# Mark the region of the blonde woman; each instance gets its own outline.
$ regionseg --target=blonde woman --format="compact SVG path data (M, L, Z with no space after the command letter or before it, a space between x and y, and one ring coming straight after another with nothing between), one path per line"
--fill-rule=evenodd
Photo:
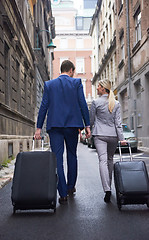
M91 106L90 115L90 123L92 131L92 135L94 138L94 143L98 154L100 174L103 188L105 193L104 201L107 203L110 202L111 192L112 171L113 169L113 156L115 152L117 145L118 141L121 141L121 144L126 144L126 141L124 139L121 121L120 105L118 101L115 100L114 94L111 88L111 82L107 79L99 80L99 84L97 89L99 98L93 101Z

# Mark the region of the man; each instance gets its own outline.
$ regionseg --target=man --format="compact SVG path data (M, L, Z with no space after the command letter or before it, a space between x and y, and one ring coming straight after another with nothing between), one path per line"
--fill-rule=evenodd
M64 60L61 65L61 75L57 78L53 80L47 81L45 83L43 97L38 116L37 125L37 129L35 133L35 138L40 139L41 131L46 114L47 114L47 131L49 135L50 139L51 149L56 155L57 161L58 183L58 189L60 197L58 203L63 204L67 203L67 194L72 194L76 191L75 187L77 176L77 153L76 155L78 140L78 135L79 129L83 129L85 123L86 136L89 137L90 135L90 125L88 108L85 99L82 86L81 79L73 78L75 67L73 63L68 60ZM66 145L67 157L67 183L64 174L63 164L64 141Z

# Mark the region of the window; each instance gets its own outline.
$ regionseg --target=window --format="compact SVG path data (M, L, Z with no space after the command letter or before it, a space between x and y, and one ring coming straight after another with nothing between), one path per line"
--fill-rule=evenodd
M140 112L138 112L137 117L137 125L140 126L142 125L142 117Z
M83 17L76 17L76 29L78 30L82 30L83 28Z
M140 39L141 41L141 15L140 8L139 8L135 15L135 36L136 44Z
M85 72L84 59L85 58L77 58L76 61L76 73L84 73Z
M20 97L21 99L20 92L20 64L16 59L16 73L17 87L17 110L20 111Z
M136 98L140 101L141 99L141 87L140 80L135 83L136 94Z
M137 124L138 126L142 125L142 106L141 95L141 91L142 87L139 79L135 84L136 96L136 104L137 118Z
M10 104L9 100L10 102L10 55L9 48L6 42L4 44L4 56L5 56L4 61L4 65L5 69L4 72L5 76L4 74L5 84L5 102L8 106Z
M112 85L115 85L115 80L113 76L113 60L111 58L110 66L111 64L111 69L110 67L111 70L109 78L110 77L111 77L111 81Z
M66 38L62 38L60 41L60 48L65 49L68 47L68 42Z
M77 40L76 38L76 48L80 48L79 49L84 47L83 40L82 38L78 38Z
M27 149L29 152L30 149L30 145L28 140L27 142Z
M120 38L120 57L122 61L124 58L124 36L123 34Z
M13 155L13 143L10 143L9 141L8 146L8 158L11 158Z
M122 92L121 96L122 100L122 104L123 118L123 123L127 123L128 115L128 97L127 90L126 90Z
M23 152L23 144L24 143L20 142L19 147L19 152Z

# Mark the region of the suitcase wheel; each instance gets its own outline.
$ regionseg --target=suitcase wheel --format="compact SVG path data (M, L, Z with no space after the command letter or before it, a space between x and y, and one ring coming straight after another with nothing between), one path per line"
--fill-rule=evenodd
M56 213L56 207L54 210L54 213Z
M13 214L17 213L16 212L16 208L14 206L13 208Z
M121 211L122 205L119 203L117 204L118 206L119 211Z

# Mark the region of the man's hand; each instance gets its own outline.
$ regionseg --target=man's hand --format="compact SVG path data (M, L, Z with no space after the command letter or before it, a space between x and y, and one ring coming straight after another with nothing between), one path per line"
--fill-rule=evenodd
M41 129L39 128L37 128L35 132L34 138L38 140L41 139Z
M86 127L85 129L86 133L86 138L89 138L91 136L91 132L90 127Z

